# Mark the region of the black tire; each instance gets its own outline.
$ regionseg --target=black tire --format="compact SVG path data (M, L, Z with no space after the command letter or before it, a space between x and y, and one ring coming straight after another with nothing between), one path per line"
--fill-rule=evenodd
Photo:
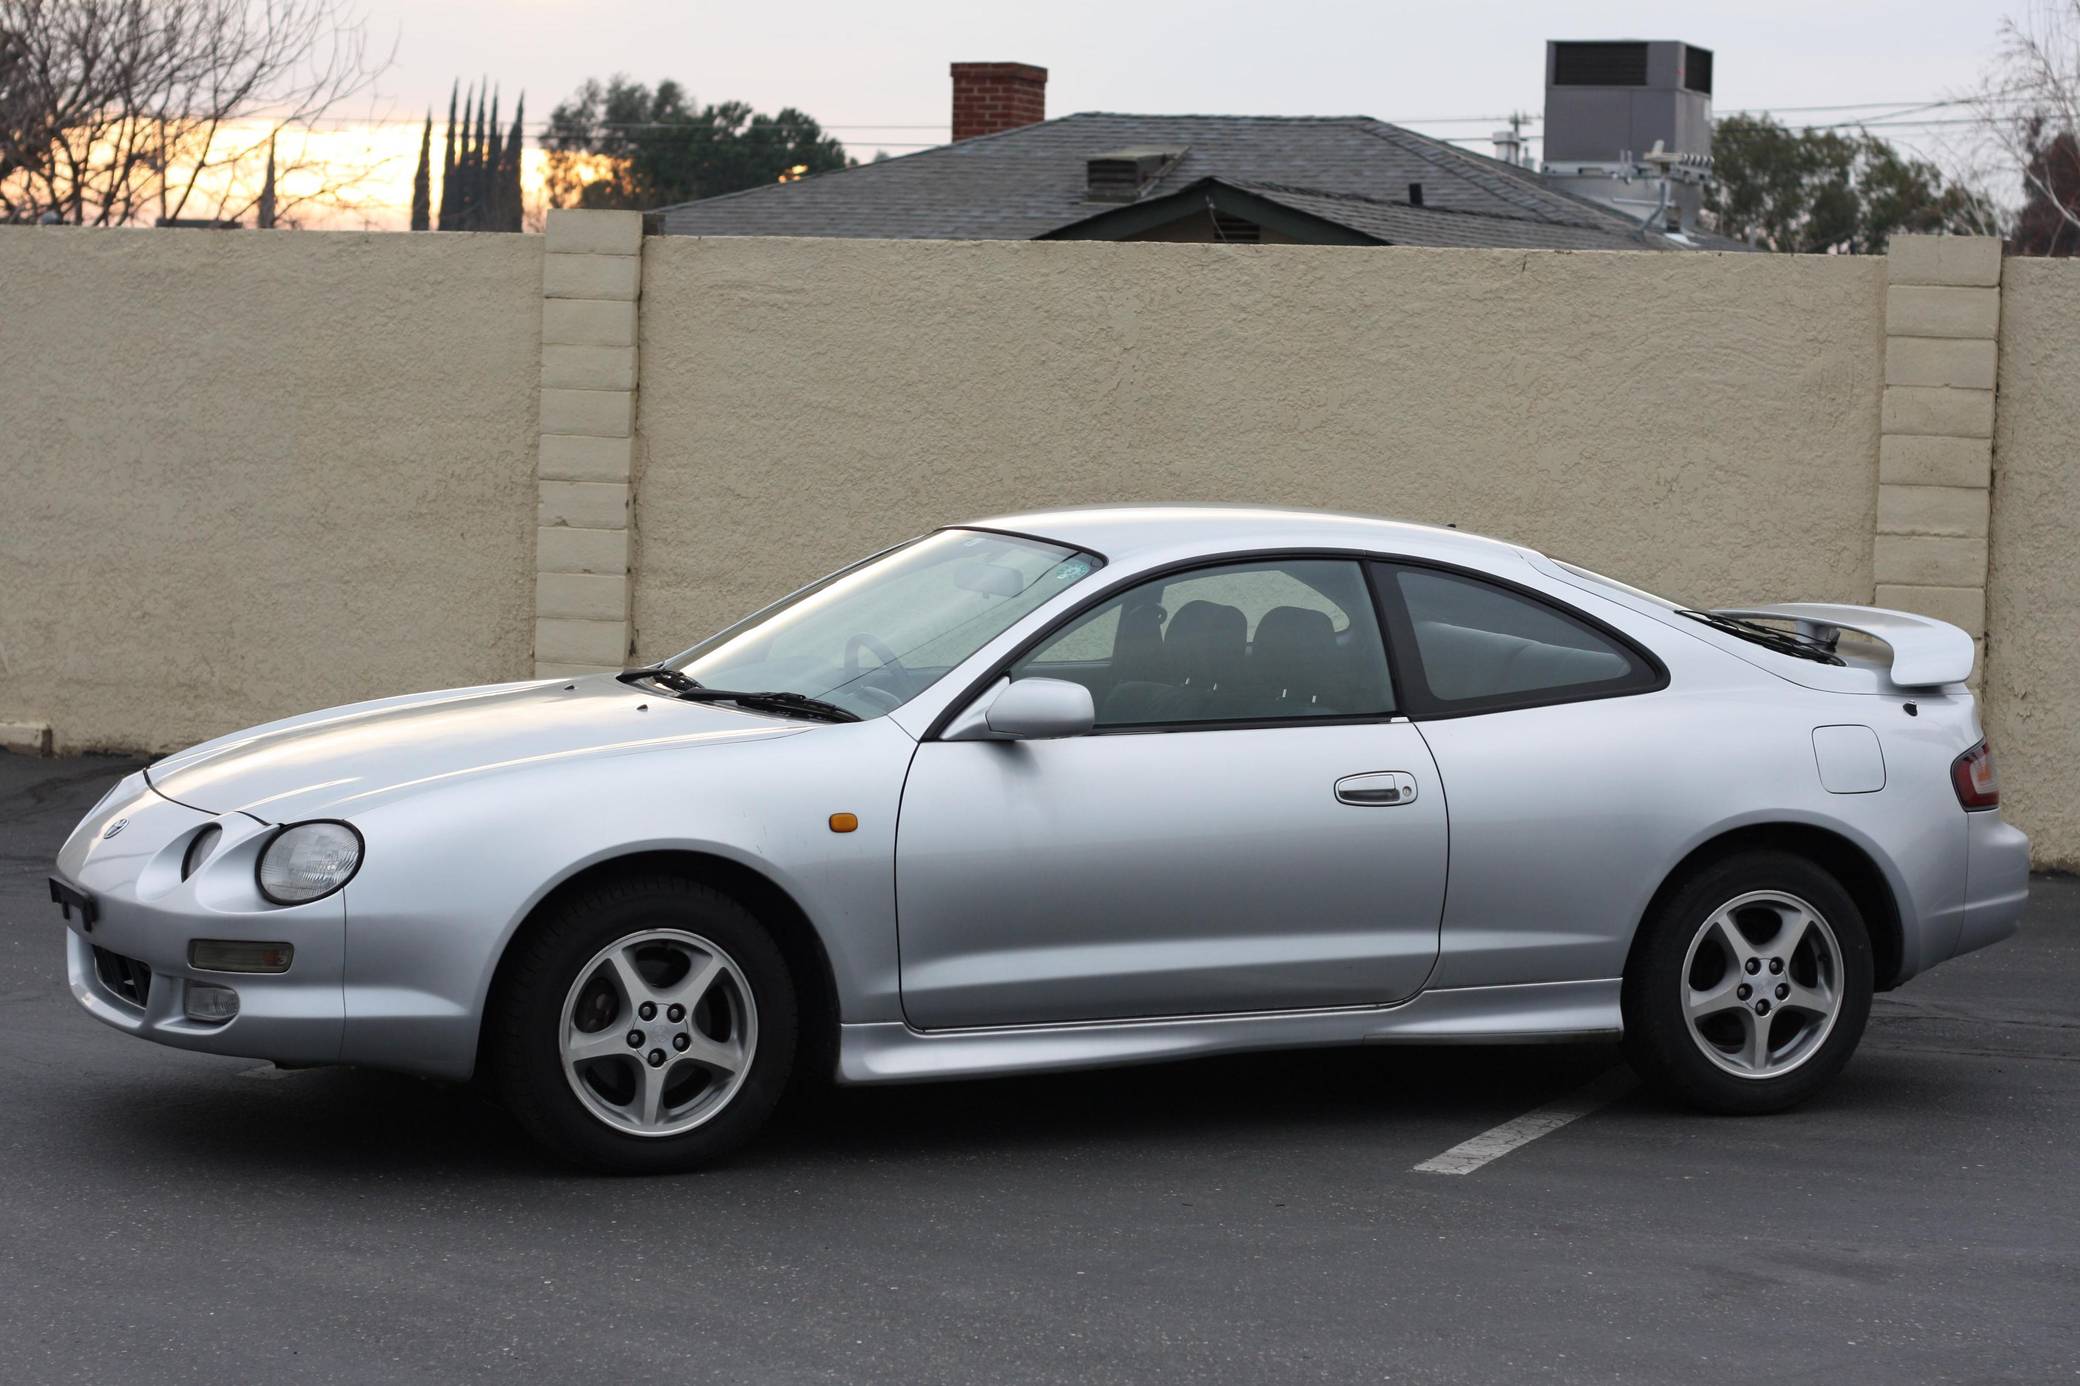
M637 1174L680 1172L711 1164L739 1148L762 1128L789 1086L799 1033L797 991L780 951L752 913L732 897L689 880L665 874L611 880L573 894L530 923L511 946L487 1048L494 1091L523 1127L543 1145L566 1160L604 1173ZM669 1135L636 1135L613 1127L580 1099L565 1071L561 1046L564 1001L583 967L615 941L657 929L683 930L715 944L737 966L755 1004L756 1041L748 1071L727 1101L692 1129Z
M1833 876L1805 857L1779 850L1754 850L1718 859L1685 877L1644 920L1630 956L1622 988L1625 1049L1634 1068L1651 1088L1674 1101L1717 1114L1752 1115L1783 1110L1807 1099L1839 1073L1857 1045L1868 1018L1873 990L1872 952L1867 927L1851 896ZM1685 974L1692 943L1716 912L1739 897L1757 892L1778 892L1809 904L1831 931L1841 957L1834 1020L1786 1071L1770 1076L1743 1076L1726 1070L1705 1053L1706 1040L1693 1033L1685 1012L1685 999L1698 974ZM1767 967L1755 980L1771 982Z

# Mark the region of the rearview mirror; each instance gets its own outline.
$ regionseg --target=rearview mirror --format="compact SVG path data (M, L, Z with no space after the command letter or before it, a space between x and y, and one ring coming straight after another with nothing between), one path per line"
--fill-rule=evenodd
M1011 681L989 704L983 718L994 737L1005 739L1053 739L1083 735L1091 730L1096 719L1092 695L1084 685L1068 681L1044 678L1028 678Z

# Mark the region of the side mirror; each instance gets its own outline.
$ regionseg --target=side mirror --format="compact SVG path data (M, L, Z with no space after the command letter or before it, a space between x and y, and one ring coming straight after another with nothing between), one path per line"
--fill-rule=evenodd
M1044 678L1028 678L1012 681L990 701L983 716L990 733L998 739L1057 739L1090 733L1096 717L1091 692L1083 685L1069 681Z

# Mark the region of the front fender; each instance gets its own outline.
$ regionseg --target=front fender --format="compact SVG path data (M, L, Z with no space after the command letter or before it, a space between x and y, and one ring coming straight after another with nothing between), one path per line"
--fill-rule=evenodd
M824 944L845 1021L899 1020L893 863L897 808L914 741L885 717L774 739L687 746L438 783L421 792L389 797L350 817L367 841L363 865L347 894L345 1061L456 1078L470 1076L491 983L505 948L544 898L578 873L620 857L665 849L718 856L764 874L799 903ZM828 819L841 811L858 817L857 831L833 833Z

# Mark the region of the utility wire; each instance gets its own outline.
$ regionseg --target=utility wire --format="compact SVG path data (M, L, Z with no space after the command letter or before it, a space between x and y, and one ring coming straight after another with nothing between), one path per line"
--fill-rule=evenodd
M1717 111L1716 116L1814 114L1868 111L1890 117L1948 108L1983 104L1980 97L1855 102L1820 105L1760 105ZM819 122L819 128L826 131L949 131L949 123L871 122ZM335 125L359 128L390 126L422 126L424 116L391 116L360 119L350 116L328 116L312 122L296 122L316 126ZM1384 122L1404 126L1508 123L1510 114L1445 117L1387 117ZM592 128L623 129L680 129L698 124L691 121L635 121L631 122L595 122ZM2026 103L2026 95L2005 91L1992 93L1995 102ZM546 132L552 124L547 117L524 122L524 130ZM251 119L263 120L272 118L257 112ZM1860 123L1852 119L1841 123Z

